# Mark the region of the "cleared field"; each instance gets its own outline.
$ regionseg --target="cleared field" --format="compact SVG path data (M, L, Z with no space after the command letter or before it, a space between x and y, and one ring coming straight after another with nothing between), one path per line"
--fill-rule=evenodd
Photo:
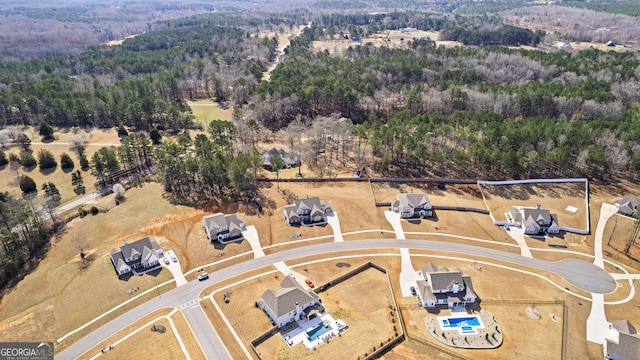
M363 46L372 45L370 46L404 49L408 48L408 42L428 37L436 43L436 46L444 46L448 47L463 46L462 42L452 41L443 41L439 40L439 32L433 31L425 31L419 30L411 32L402 32L399 30L387 30L389 31L379 32L374 34L369 37L360 38L360 43L355 43L350 39L339 39L338 35L335 40L325 40L312 42L312 46L315 51L323 51L326 49L334 56L343 56L349 47Z
M231 121L232 119L233 109L230 107L224 108L220 106L220 104L208 99L202 99L204 100L191 101L187 101L187 103L190 107L195 118L195 122L207 126L213 120L220 120Z
M79 158L76 152L70 149L70 142L72 137L81 130L77 129L69 131L58 131L54 133L55 140L49 143L42 143L37 131L30 127L17 129L29 137L32 141L31 148L37 161L39 149L47 149L52 153L58 164L55 169L40 170L37 166L30 168L19 167L19 175L27 175L35 181L39 190L39 194L43 194L41 187L44 182L53 182L59 190L61 197L61 205L79 197L73 190L71 182L71 173L80 169ZM88 134L85 153L89 160L97 150L104 146L119 145L120 141L115 130L92 129ZM19 187L17 173L11 170L9 165L0 168L0 188L16 196L21 196L21 191ZM64 152L68 153L74 162L75 166L72 170L63 171L60 167L60 155ZM95 190L93 185L97 179L88 171L81 171L87 194ZM3 150L8 155L12 153L18 155L23 149L18 146L11 146Z

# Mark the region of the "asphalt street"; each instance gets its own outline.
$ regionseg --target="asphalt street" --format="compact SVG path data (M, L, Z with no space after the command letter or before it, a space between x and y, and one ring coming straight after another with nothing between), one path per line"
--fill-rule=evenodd
M570 259L553 262L524 257L520 255L476 246L426 240L376 239L375 240L360 240L344 242L319 244L282 251L257 258L212 272L208 281L193 281L185 285L167 292L145 303L109 322L70 346L58 355L55 359L74 359L90 349L109 336L155 310L166 307L176 307L198 298L200 293L205 287L224 280L274 263L308 256L319 255L338 251L389 248L406 248L450 252L469 255L470 260L476 257L484 257L513 263L557 274L578 288L595 293L609 293L617 287L614 280L607 272L592 264L578 259ZM184 312L185 316L196 333L208 359L230 359L221 342L199 306Z

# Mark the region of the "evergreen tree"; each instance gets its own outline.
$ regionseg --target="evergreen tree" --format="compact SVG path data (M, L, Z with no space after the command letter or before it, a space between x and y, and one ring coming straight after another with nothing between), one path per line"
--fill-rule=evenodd
M35 182L31 177L24 175L20 177L20 179L19 184L20 188L23 193L29 193L37 191L37 187Z

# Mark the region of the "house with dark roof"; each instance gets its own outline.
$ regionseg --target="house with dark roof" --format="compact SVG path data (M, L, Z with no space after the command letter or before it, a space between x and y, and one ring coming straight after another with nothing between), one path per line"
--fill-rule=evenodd
M308 226L326 223L326 214L332 212L330 205L326 201L322 201L317 197L313 197L309 198L308 196L304 199L295 199L292 204L284 207L283 213L288 225L301 225Z
M223 244L244 239L241 231L245 230L245 224L242 218L234 214L226 215L222 213L218 213L206 216L202 218L203 225L208 239L212 242L216 240Z
M473 288L473 284L470 276L464 275L460 269L449 270L445 267L439 268L430 262L422 267L421 271L423 279L416 282L418 289L417 293L422 306L426 308L434 308L438 306L447 306L450 308L472 304L477 302L477 296Z
M289 168L296 167L300 165L300 158L298 155L286 152L282 149L276 149L275 147L268 151L265 151L262 155L263 167L270 171L276 170L272 168L271 159L275 154L280 155L283 161L284 168Z
M614 338L608 340L603 344L604 352L604 358L608 360L635 360L640 359L640 335L632 324L626 320L621 320L619 321L614 321L611 326L615 334Z
M276 326L281 327L294 321L303 320L310 320L326 312L317 294L310 289L304 287L297 281L293 275L288 275L280 284L280 289L276 290L267 289L262 295L260 304L262 308L267 314Z
M530 235L538 235L546 233L553 234L559 233L560 229L556 214L551 214L549 210L541 209L540 205L538 205L534 208L529 208L525 207L521 208L517 207L512 207L509 212L512 222L516 226L520 226L524 229L524 233Z
M615 199L614 204L618 209L618 213L628 216L633 217L638 210L638 197L628 194L621 198Z
M136 272L145 271L149 269L154 268L159 264L159 260L163 255L163 251L156 238L152 236L149 236L131 243L125 240L123 246L117 248L113 248L110 254L110 258L115 270L119 276L132 272Z
M397 195L397 199L392 203L391 210L401 214L402 218L427 217L431 217L433 214L432 204L426 194L401 193Z

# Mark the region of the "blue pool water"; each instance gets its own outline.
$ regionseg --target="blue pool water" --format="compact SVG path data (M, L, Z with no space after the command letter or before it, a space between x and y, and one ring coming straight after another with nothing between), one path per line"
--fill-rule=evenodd
M333 328L320 324L320 325L306 332L308 336L310 341L314 341L319 337L330 331Z
M481 326L477 317L452 317L454 318L449 318L445 320L443 320L443 324L446 326L452 327L462 327Z

